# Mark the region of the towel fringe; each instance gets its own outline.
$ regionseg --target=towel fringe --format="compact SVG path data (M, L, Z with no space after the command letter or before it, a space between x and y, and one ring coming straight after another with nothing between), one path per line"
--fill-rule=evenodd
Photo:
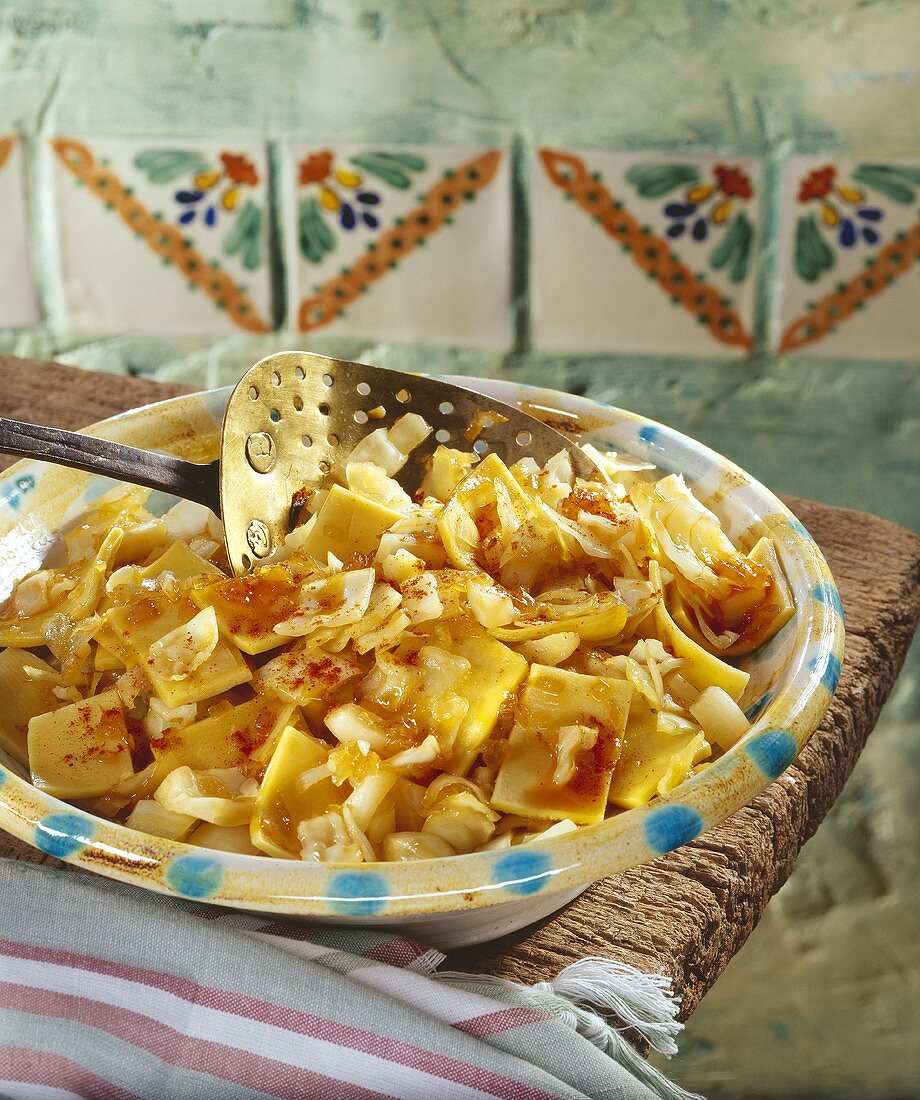
M671 993L671 979L663 974L647 974L628 964L590 955L565 967L551 980L528 985L488 975L475 975L456 972L437 972L434 977L452 984L467 985L487 997L490 987L495 991L513 992L521 1000L573 1029L620 1064L663 1100L704 1100L697 1094L691 1093L670 1081L645 1059L621 1033L628 1028L640 1034L654 1050L668 1057L677 1053L676 1037L684 1027L677 1018L681 999ZM624 1027L614 1027L594 1006L617 1017Z

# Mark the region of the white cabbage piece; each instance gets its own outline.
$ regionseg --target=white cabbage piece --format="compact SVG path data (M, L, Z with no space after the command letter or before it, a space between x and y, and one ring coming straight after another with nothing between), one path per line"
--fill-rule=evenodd
M329 576L308 581L300 587L298 598L299 612L274 626L275 633L291 637L306 636L319 627L335 628L358 622L367 610L376 579L375 573L372 567L333 574Z
M374 463L349 461L345 470L346 485L352 491L400 512L408 510L412 507L412 500L395 479L388 476L382 468Z
M431 859L454 855L454 850L444 838L432 832L405 831L392 833L385 837L382 844L381 856L384 861L397 862L424 859Z
M154 798L165 809L219 825L234 826L249 823L254 810L256 799L252 794L245 795L240 792L246 779L236 768L195 771L184 765L170 772L155 791Z
M152 674L166 680L181 680L190 676L208 660L214 652L220 637L216 614L214 607L208 607L197 614L190 621L168 633L152 644L149 651L148 664Z
M716 686L710 686L700 693L696 700L691 703L688 709L702 728L708 740L714 741L724 750L731 748L751 727L741 707L722 689Z
M166 525L166 530L169 541L188 541L197 536L203 536L212 531L211 525L213 517L209 509L198 503L188 500L180 500L163 514L162 518ZM218 536L222 542L223 536L222 528Z
M466 592L469 608L476 620L487 629L506 626L516 618L517 614L511 595L484 573L466 578Z
M457 853L467 853L477 850L491 838L500 815L487 804L483 793L472 781L456 776L443 774L430 784L424 799L424 806L426 814L422 833L439 836Z
M739 553L723 530L717 516L700 502L691 492L681 475L672 474L653 484L638 484L633 487L631 495L634 504L656 539L665 562L686 580L713 598L723 599L731 595L734 590L763 584L768 577L767 571Z

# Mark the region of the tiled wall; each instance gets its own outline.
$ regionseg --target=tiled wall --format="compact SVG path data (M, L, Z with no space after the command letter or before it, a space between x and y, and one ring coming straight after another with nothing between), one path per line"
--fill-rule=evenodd
M0 349L116 372L129 371L205 385L227 384L258 357L292 345L396 367L510 377L587 394L665 421L723 451L774 488L880 513L920 529L920 268L916 261L920 197L920 7L911 0L47 0L0 0L0 133L22 139L0 148ZM810 1097L886 1100L917 1096L914 1034L920 872L915 844L920 796L915 766L920 720L920 653L916 655L847 789L750 941L693 1017L672 1075L714 1100Z
M752 354L759 331L773 353L885 361L911 357L920 347L917 266L920 255L920 160L790 155L768 176L759 158L731 153L634 152L531 146L520 140L501 147L386 143L263 142L228 139L122 138L65 135L41 139L36 177L53 198L37 231L49 241L50 321L62 332L174 336L270 332L278 328L377 340L510 350L519 339L536 351L738 358ZM0 288L4 324L29 326L39 320L28 260L28 207L20 140L14 133L0 140L0 198L6 198ZM513 236L513 178L525 179L529 227L519 219L514 230L529 237L526 250ZM775 241L777 293L756 295L763 253ZM779 210L765 241L764 209ZM512 287L526 283L517 303Z

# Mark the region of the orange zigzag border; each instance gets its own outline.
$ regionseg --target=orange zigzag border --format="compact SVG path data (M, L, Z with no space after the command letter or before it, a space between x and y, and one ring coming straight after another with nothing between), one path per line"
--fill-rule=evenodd
M804 347L820 340L839 323L853 315L869 299L882 293L898 277L908 271L915 261L920 260L920 223L916 223L902 239L890 242L876 253L874 263L856 275L848 282L819 300L804 314L792 322L783 332L778 350L782 353Z
M6 163L15 144L18 139L17 135L11 135L0 139L0 169L2 169Z
M557 150L544 148L539 150L539 156L551 181L570 196L583 211L599 223L603 230L626 248L637 267L655 279L669 296L696 316L719 342L747 349L752 347L753 339L735 310L724 304L721 292L695 274L672 253L669 242L641 226L634 216L617 200L602 182L592 177L582 158Z
M163 259L174 264L190 284L199 288L220 308L225 310L239 327L254 333L267 333L272 329L258 314L252 302L225 270L215 266L187 242L179 228L159 220L131 194L117 175L96 161L88 147L75 139L61 138L52 140L51 144L63 163L74 176L88 187L93 194L116 212L127 227L144 239L152 251Z
M500 163L501 153L498 149L489 151L461 165L429 190L420 205L412 210L395 226L381 235L370 250L340 275L332 278L322 285L316 294L301 301L298 311L298 331L303 332L313 331L330 323L343 313L346 307L372 284L382 278L404 258L450 220L465 201L472 201L493 179Z

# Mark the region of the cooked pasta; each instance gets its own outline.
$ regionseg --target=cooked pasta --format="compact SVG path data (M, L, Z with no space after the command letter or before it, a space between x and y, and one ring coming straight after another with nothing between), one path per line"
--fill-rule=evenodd
M749 728L739 704L749 677L732 661L767 641L793 613L789 589L769 539L739 551L678 475L659 477L649 464L584 447L596 470L591 481L577 478L564 451L541 467L527 458L508 468L499 458L438 447L414 499L395 478L430 428L414 413L368 435L334 474L333 487L310 494L297 525L274 560L242 578L229 576L220 524L208 511L183 501L158 518L146 510L147 491L123 486L108 492L63 538L59 567L42 569L19 581L0 613L0 747L29 771L37 788L146 833L254 855L345 863L433 858L512 846L595 822L664 795L731 747Z

